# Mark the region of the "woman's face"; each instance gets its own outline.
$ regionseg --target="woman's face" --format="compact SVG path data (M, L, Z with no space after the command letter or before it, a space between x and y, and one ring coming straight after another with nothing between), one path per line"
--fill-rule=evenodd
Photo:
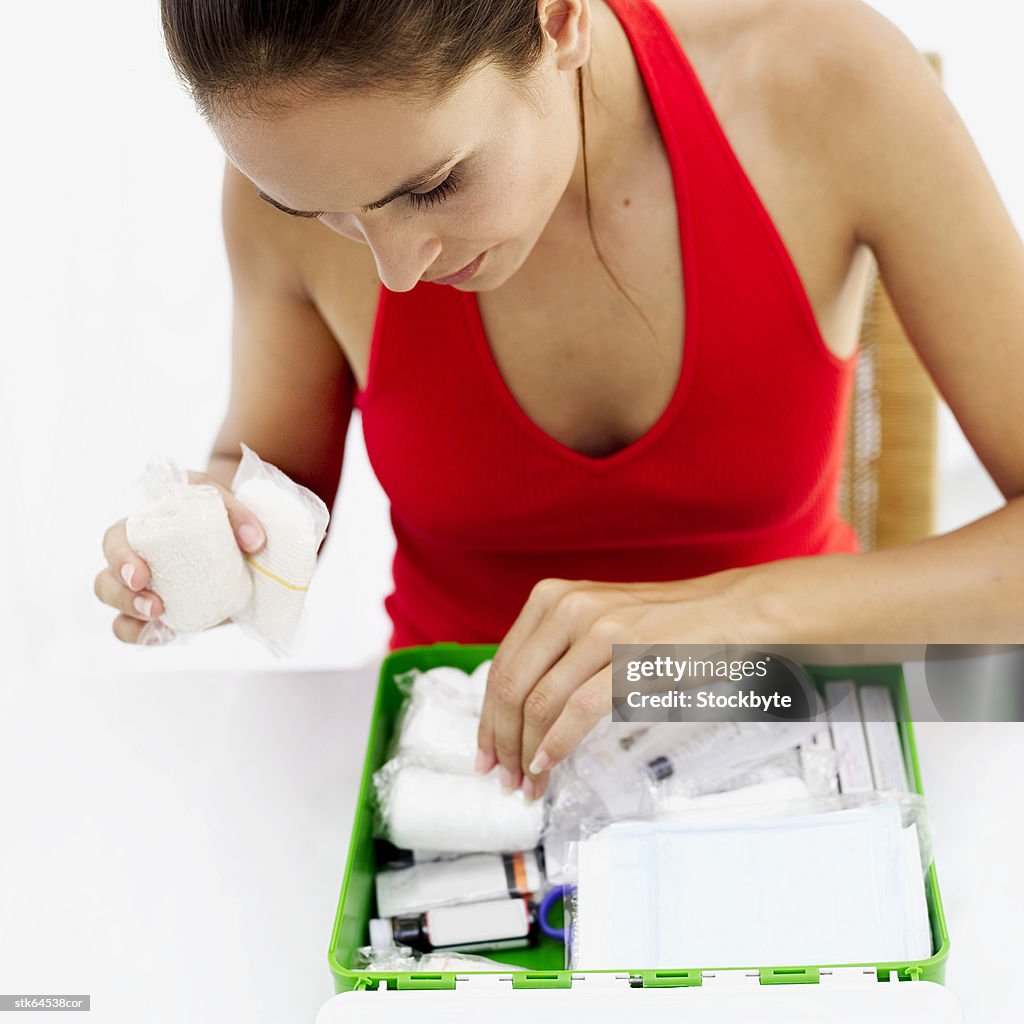
M468 291L485 291L499 286L522 265L563 196L576 168L579 141L574 72L558 68L549 53L525 83L514 83L493 65L481 65L435 106L414 97L352 92L295 102L282 111L267 116L222 116L213 123L215 132L230 160L276 205L315 216L332 230L370 246L381 282L397 293L411 289L421 280L438 281L474 265L480 268L449 283Z

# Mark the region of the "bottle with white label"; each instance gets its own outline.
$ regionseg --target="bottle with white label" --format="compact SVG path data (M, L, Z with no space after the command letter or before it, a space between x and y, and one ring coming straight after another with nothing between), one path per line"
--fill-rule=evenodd
M537 851L531 850L507 854L472 854L452 859L417 864L395 870L380 870L376 876L377 915L382 918L413 914L438 906L456 903L477 902L505 897L539 895L543 882L543 872Z
M525 898L514 897L434 908L418 915L401 915L389 918L374 918L369 921L370 942L373 947L404 945L423 952L442 951L475 952L483 950L508 949L529 946L537 940L537 920L535 907Z

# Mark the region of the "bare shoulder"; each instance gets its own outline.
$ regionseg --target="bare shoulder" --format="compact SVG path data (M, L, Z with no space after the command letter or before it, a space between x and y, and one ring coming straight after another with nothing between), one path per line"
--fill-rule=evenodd
M657 0L681 41L705 61L710 74L717 74L733 109L749 111L761 122L760 130L789 160L798 161L840 201L848 202L850 218L861 221L866 190L882 186L876 177L880 154L898 148L909 124L934 124L950 118L952 110L928 61L898 27L861 0L734 0L727 5L705 0Z
M731 0L728 4L707 0L657 0L658 5L685 46L693 48L714 69L716 59L732 68L738 86L741 82L749 94L763 100L781 123L820 126L814 119L836 111L836 106L857 101L881 76L889 85L918 75L927 62L899 28L862 0Z
M821 129L821 119L851 111L857 104L875 99L883 91L915 88L924 75L930 85L936 81L926 59L898 27L862 0L767 0L756 30L750 34L751 68L772 100L779 119L791 124ZM889 104L899 104L901 92L889 92Z
M928 61L899 28L861 0L737 0L729 4L736 72L759 114L767 118L774 151L814 168L816 179L873 254L907 335L986 467L1006 497L1024 494L1024 406L1019 368L1024 357L1024 245L969 132ZM723 23L706 10L710 0L658 0L671 10L703 9L702 37L714 40Z

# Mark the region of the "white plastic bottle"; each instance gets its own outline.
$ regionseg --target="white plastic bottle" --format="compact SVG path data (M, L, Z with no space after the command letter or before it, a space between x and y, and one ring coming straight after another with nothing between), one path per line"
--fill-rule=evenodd
M437 950L467 952L524 947L533 944L537 934L536 910L526 898L515 897L435 908L418 915L404 915L388 918L374 918L369 921L370 942L373 947L404 945L427 953Z

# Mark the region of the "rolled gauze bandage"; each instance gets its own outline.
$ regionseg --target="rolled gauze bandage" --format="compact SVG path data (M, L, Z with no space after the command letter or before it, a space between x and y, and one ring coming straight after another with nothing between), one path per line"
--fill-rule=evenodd
M169 460L152 460L148 470L147 487L150 503L146 511L130 516L125 523L128 543L146 562L151 572L150 587L165 605L161 620L178 633L204 630L233 616L251 600L253 589L252 580L236 542L220 492L211 485L189 485L186 472Z
M496 768L485 775L462 775L437 772L396 759L384 767L398 766L384 774L385 783L379 790L382 817L388 841L403 849L440 849L453 852L512 852L534 848L539 841L543 823L543 800L527 803L521 790L503 792Z
M149 564L152 574L152 589L164 603L165 613L145 626L139 642L160 642L177 634L200 631L230 618L278 654L289 653L329 517L324 501L242 445L243 455L232 487L238 498L260 520L267 542L259 552L248 557L239 549L219 489L209 485L188 483L188 474L169 458L151 459L144 482L147 502L145 510L129 517L126 526L129 545Z

